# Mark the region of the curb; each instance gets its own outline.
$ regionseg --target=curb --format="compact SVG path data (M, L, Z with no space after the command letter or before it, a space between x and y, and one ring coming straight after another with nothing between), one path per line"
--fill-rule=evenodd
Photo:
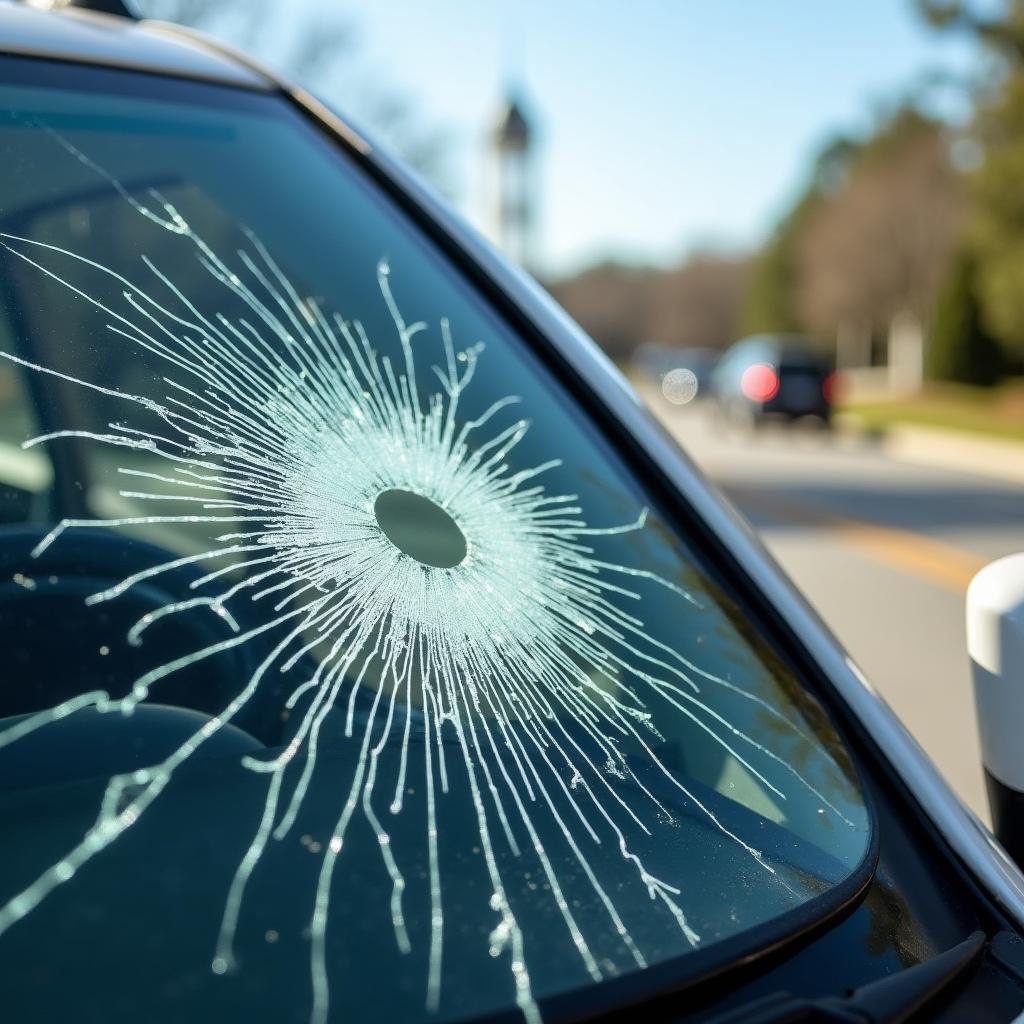
M843 434L863 438L873 438L886 455L896 461L942 468L1014 484L1024 484L1024 443L991 438L960 431L909 423L896 423L878 434L868 430L854 415L838 414L836 425Z
M887 430L883 443L885 452L894 459L953 469L966 473L985 476L1016 484L1024 484L1024 443L979 437L961 432L909 424L898 424Z

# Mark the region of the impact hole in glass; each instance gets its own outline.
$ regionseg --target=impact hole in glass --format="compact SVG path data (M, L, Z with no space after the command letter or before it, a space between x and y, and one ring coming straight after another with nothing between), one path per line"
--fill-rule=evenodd
M467 547L465 536L451 515L432 500L412 491L400 489L389 489L380 493L374 503L374 513L379 527L391 543L401 551L425 565L440 568L451 568L460 564L466 557Z

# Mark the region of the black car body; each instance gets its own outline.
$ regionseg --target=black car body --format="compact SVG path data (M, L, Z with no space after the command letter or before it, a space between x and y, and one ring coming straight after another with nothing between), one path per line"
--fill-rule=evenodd
M830 424L836 383L835 374L827 360L803 338L783 335L760 335L740 340L724 354L713 375L713 388L716 399L724 415L735 423L755 426L772 419L789 422L805 417L813 417L826 426Z
M9 105L0 214L4 360L23 405L7 402L0 622L9 668L0 725L0 1003L5 1021L529 1020L1013 1020L1024 1008L1024 878L945 782L737 515L648 416L615 369L537 286L462 225L421 183L310 98L255 67L168 26L0 8L0 77ZM175 531L229 517L211 528L230 553L253 549L261 567L218 563ZM348 497L355 476L423 471L421 493L390 486L369 502ZM442 317L421 379L414 367L426 324L404 319L401 302ZM381 331L327 311L371 297ZM488 549L502 556L474 588L450 590ZM459 417L447 414L473 385L500 389ZM352 678L329 668L357 643L369 647ZM550 498L536 482L541 470L566 474L564 497ZM395 573L370 576L369 548L388 551ZM348 595L365 585L365 615L348 619ZM280 639L302 597L305 631ZM542 430L507 417L519 399ZM489 339L455 352L451 331ZM227 603L256 580L265 583L252 602ZM493 421L501 424L481 443L465 438ZM387 799L374 802L376 773L387 776ZM131 279L141 261L157 293ZM308 738L324 730L318 771ZM24 443L50 461L17 461ZM172 497L186 512L157 515ZM356 566L339 586L339 558Z

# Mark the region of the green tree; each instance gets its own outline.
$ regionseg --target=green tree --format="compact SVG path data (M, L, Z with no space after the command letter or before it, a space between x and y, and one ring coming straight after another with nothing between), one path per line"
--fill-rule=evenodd
M984 44L992 58L995 71L988 87L978 99L973 129L983 157L970 182L971 213L968 228L971 245L976 256L975 283L982 321L1003 347L1008 360L1024 360L1024 191L1020 185L1024 178L1024 0L1007 0L996 6L976 0L914 0L917 7L930 23L940 28L971 32Z
M785 333L799 333L803 326L796 310L795 299L796 270L795 265L795 239L799 232L799 219L793 214L783 222L756 258L744 298L741 323L744 334L780 332Z
M932 332L927 352L927 368L929 376L935 379L985 386L996 384L1004 372L1005 363L1001 347L985 327L977 291L977 258L969 248L962 246L955 256L935 307Z
M996 335L1011 356L1024 357L1024 172L1024 66L1010 72L997 99L978 110L977 133L984 149L984 160L972 177L973 216L971 226L972 241L978 256L977 286L986 324Z
M913 0L914 5L924 18L936 28L965 30L974 34L989 46L1012 62L1024 64L1024 0L1003 0L997 7L987 0Z

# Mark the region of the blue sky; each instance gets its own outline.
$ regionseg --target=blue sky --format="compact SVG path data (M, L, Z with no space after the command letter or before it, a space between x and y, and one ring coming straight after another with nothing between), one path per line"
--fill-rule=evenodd
M937 35L919 23L906 0L520 0L381 0L342 8L356 25L359 66L408 98L422 118L444 130L450 143L449 164L459 204L472 219L481 220L485 176L484 137L507 81L519 81L538 120L542 138L539 159L543 228L539 246L546 269L562 273L607 253L668 264L697 246L745 247L761 239L798 188L815 149L835 131L863 129L877 107L933 67L967 71L978 56L968 40ZM310 14L321 5L312 0L289 0Z

